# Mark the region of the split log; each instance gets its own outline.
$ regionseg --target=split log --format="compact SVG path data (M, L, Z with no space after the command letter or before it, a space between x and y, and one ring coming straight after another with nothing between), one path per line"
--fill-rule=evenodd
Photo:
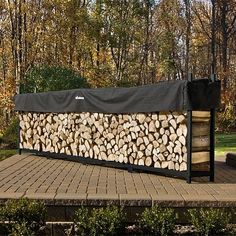
M144 121L146 117L146 115L144 114L139 113L138 115L137 113L137 120L140 121L138 122L142 124Z
M168 164L168 169L172 170L175 169L175 165L173 161L169 161Z
M139 148L140 151L144 151L146 148L147 147L143 144L141 144Z
M156 132L156 127L155 122L151 120L149 123L148 128L149 132Z
M160 121L158 120L156 120L155 123L156 128L159 128L160 126Z
M158 114L152 114L151 119L155 121L156 120L158 119Z
M159 132L161 136L162 135L165 133L165 129L162 127L161 127Z
M146 156L150 156L152 153L152 151L148 149L145 149L145 154Z
M210 120L210 112L208 111L193 111L192 114L192 121L195 122L209 122Z
M126 154L124 157L123 163L124 161L125 164L128 163L128 158Z
M186 162L182 162L180 165L179 170L182 171L186 171L187 170L187 166Z
M210 118L210 112L208 111L193 111L192 114L193 117L202 118Z
M169 145L167 147L168 152L172 154L173 152L173 147Z
M175 129L173 127L169 127L170 133L171 134L175 133Z
M145 166L151 166L152 164L152 159L149 155L145 160Z
M184 136L179 136L179 140L182 145L185 146L186 144L186 140Z
M194 137L199 136L209 136L210 134L210 124L208 123L193 123L192 126L192 134Z
M183 153L185 154L181 157L183 157L183 161L186 162L187 162L187 153Z
M161 122L161 126L164 128L166 128L170 125L168 125L168 120L164 120Z
M159 153L161 154L157 154L159 155L157 156L160 161L164 161L165 160L165 156L164 158L163 154Z
M144 162L143 159L139 159L138 161L138 165L144 166Z
M163 161L161 164L161 168L165 169L166 168L168 167L169 163L168 161Z
M137 146L141 146L139 145L143 143L143 139L140 137L138 137L137 142Z
M152 134L150 133L149 132L148 137L149 142L153 142L154 140L154 138Z
M186 119L184 115L179 115L181 116L178 116L176 121L177 123L178 124L183 122L184 120L185 122L185 118Z
M160 147L159 146L159 145L158 141L154 140L152 143L154 148Z
M129 156L129 162L130 164L134 164L134 158L131 156Z
M161 144L159 148L160 152L162 153L166 151L166 146L163 144Z
M176 162L175 165L175 170L178 171L180 170L180 166L178 162Z
M210 138L207 136L199 136L197 137L193 137L192 140L192 145L193 149L196 148L202 148L209 147L210 145Z
M154 154L152 158L154 163L158 161L157 155L156 157Z
M154 163L154 167L157 168L161 168L161 166L160 161L159 163L158 161Z
M120 154L118 158L118 161L121 163L123 163L124 159L124 155L122 154Z
M159 138L160 134L156 132L155 134L154 132L154 136L156 140Z
M181 128L179 128L176 130L177 136L181 136L183 133Z
M210 159L210 153L208 152L192 152L192 164L200 163L209 161Z
M146 137L143 137L143 140L146 147L149 143L150 142L148 137L144 136Z
M169 139L173 142L175 142L175 141L177 138L178 137L177 134L174 133L170 135Z
M137 155L139 159L143 157L144 153L142 151L138 151L137 154Z
M173 126L169 128L171 128L174 130L176 130L177 126L177 121L174 119L172 119L168 122ZM173 127L174 128L172 128L172 127Z

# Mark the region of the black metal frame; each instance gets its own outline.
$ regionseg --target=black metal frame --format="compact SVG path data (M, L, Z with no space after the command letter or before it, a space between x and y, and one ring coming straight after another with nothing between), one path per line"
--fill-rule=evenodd
M96 165L97 164L108 167L112 167L126 169L130 172L137 170L142 171L148 172L152 172L168 176L175 177L181 177L185 179L186 179L187 175L187 171L178 171L160 168L151 167L145 166L141 166L132 164L118 163L120 162L102 160L78 156L68 155L61 153L55 153L40 151L28 149L21 149L21 153L23 150L23 152L32 153L41 156L49 157L66 160L72 161L79 162L83 164L92 164Z
M20 147L20 123L18 126L18 136L17 140L18 152L20 156L22 152L22 149Z
M215 168L215 110L214 108L210 110L210 181L214 182ZM216 76L217 75L213 74L211 76L211 81L214 82L216 81Z
M215 109L211 109L210 112L210 151L209 149L210 157L210 167L209 171L192 171L192 110L188 110L187 113L187 131L188 129L187 138L187 183L191 183L192 177L194 177L209 176L209 180L213 182L214 181L215 165L214 160L215 162ZM188 76L188 81L190 81L190 82L194 79L192 74L191 72ZM214 73L211 76L211 81L214 82L216 81L216 77Z
M137 170L141 171L152 172L173 177L180 177L186 179L187 183L191 183L192 177L196 177L209 176L210 181L214 181L214 162L215 156L214 152L215 146L215 134L214 136L215 128L215 109L211 109L210 112L210 171L192 171L192 110L187 110L187 131L188 129L187 136L187 171L178 171L166 169L142 166L132 164L118 163L119 162L101 160L76 156L68 155L60 153L53 153L34 150L26 149L20 149L20 125L18 131L18 150L20 155L24 151L25 151L39 155L73 161L77 161L86 164L97 164L106 166L111 167L116 167L126 169L129 171ZM189 73L188 81L193 81L193 75ZM216 78L214 73L211 77L211 81L215 82Z
M192 110L188 110L187 113L187 183L191 183L192 171ZM191 72L188 76L188 80L190 83L193 79L193 76Z

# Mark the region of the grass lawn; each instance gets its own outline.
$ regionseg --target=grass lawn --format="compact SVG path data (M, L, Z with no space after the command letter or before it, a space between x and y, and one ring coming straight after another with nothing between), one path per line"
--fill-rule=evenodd
M16 154L18 151L17 149L6 150L2 149L4 150L0 150L0 161L1 161L11 156Z
M236 133L233 133L229 134L216 134L215 137L216 141L215 146L216 155L224 155L229 152L236 152Z

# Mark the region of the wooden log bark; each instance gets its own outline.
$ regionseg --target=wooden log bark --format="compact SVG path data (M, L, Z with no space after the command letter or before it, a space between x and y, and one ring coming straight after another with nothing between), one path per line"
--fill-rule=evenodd
M210 118L210 112L208 111L193 111L192 114L192 121L195 122L209 122Z
M208 162L210 159L210 153L208 152L192 152L192 164L195 164L204 162Z
M192 147L194 148L198 148L209 147L210 145L210 140L209 136L196 136L198 137L193 137L192 140Z
M204 118L210 118L210 112L208 111L193 111L192 114L193 117Z
M210 124L208 123L193 123L192 126L192 134L194 137L199 136L209 136L210 134Z

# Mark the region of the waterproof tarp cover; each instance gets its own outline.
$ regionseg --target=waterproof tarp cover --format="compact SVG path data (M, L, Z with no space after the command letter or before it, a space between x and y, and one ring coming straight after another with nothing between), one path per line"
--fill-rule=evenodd
M206 78L189 82L185 80L171 81L165 81L150 85L126 88L110 88L88 89L79 89L60 91L47 92L43 93L21 94L14 97L15 107L15 111L36 112L51 112L55 113L72 112L90 112L113 113L129 113L146 112L169 111L200 110L205 110L218 107L220 103L220 81L212 82Z

